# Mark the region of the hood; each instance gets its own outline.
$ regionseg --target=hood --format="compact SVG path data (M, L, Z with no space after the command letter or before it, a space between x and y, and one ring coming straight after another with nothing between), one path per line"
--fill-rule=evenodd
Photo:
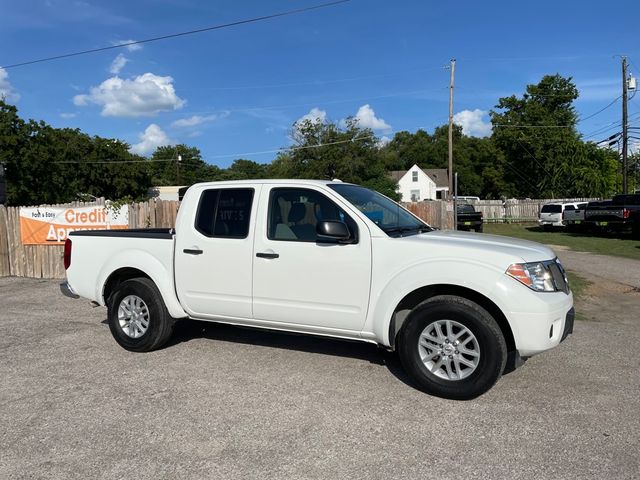
M422 242L440 247L444 250L455 250L456 256L466 256L461 254L467 250L469 257L483 258L487 259L489 253L493 256L508 256L513 258L512 262L531 262L549 260L556 257L555 253L548 247L538 243L504 236L493 235L456 231L445 231L438 230L427 233L393 239L402 242Z

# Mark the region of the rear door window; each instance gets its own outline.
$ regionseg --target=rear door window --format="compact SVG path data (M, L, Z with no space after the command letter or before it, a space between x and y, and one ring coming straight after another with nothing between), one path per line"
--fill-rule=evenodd
M230 238L242 239L247 237L250 223L250 217L254 190L249 188L242 189L215 189L205 190L201 196L196 216L195 225L196 230L208 237Z

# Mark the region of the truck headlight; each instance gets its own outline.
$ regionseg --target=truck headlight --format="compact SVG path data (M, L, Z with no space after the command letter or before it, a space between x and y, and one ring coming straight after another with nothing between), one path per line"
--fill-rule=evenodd
M546 292L553 292L558 290L554 281L553 276L546 262L534 262L530 263L525 263L513 264L509 266L505 273L535 291Z

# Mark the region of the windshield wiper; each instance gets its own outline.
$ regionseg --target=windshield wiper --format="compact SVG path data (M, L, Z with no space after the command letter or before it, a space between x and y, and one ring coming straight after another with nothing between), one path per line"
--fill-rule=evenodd
M415 234L419 233L430 232L434 229L425 225L417 225L415 226L399 226L386 228L382 229L388 234L398 234L402 237L404 233L415 232Z

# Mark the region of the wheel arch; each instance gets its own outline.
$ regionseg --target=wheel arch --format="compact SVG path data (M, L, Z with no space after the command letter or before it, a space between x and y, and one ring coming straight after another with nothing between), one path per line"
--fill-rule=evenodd
M149 275L139 269L131 267L122 267L112 272L104 283L102 295L105 305L109 304L110 297L120 284L125 281L134 278L147 278L153 281Z
M425 301L439 295L455 295L467 299L476 303L486 310L495 320L503 334L507 347L507 352L516 352L516 347L513 332L506 317L500 308L490 299L481 293L469 288L458 285L450 284L434 284L415 289L403 297L401 301L397 304L392 314L389 324L389 341L391 349L395 349L396 340L398 333L402 327L410 312Z
M125 251L111 259L103 268L97 278L95 299L108 307L109 298L120 283L131 278L147 278L152 281L160 293L167 309L173 318L183 318L187 316L178 299L176 294L172 270L163 265L160 261L145 251Z

